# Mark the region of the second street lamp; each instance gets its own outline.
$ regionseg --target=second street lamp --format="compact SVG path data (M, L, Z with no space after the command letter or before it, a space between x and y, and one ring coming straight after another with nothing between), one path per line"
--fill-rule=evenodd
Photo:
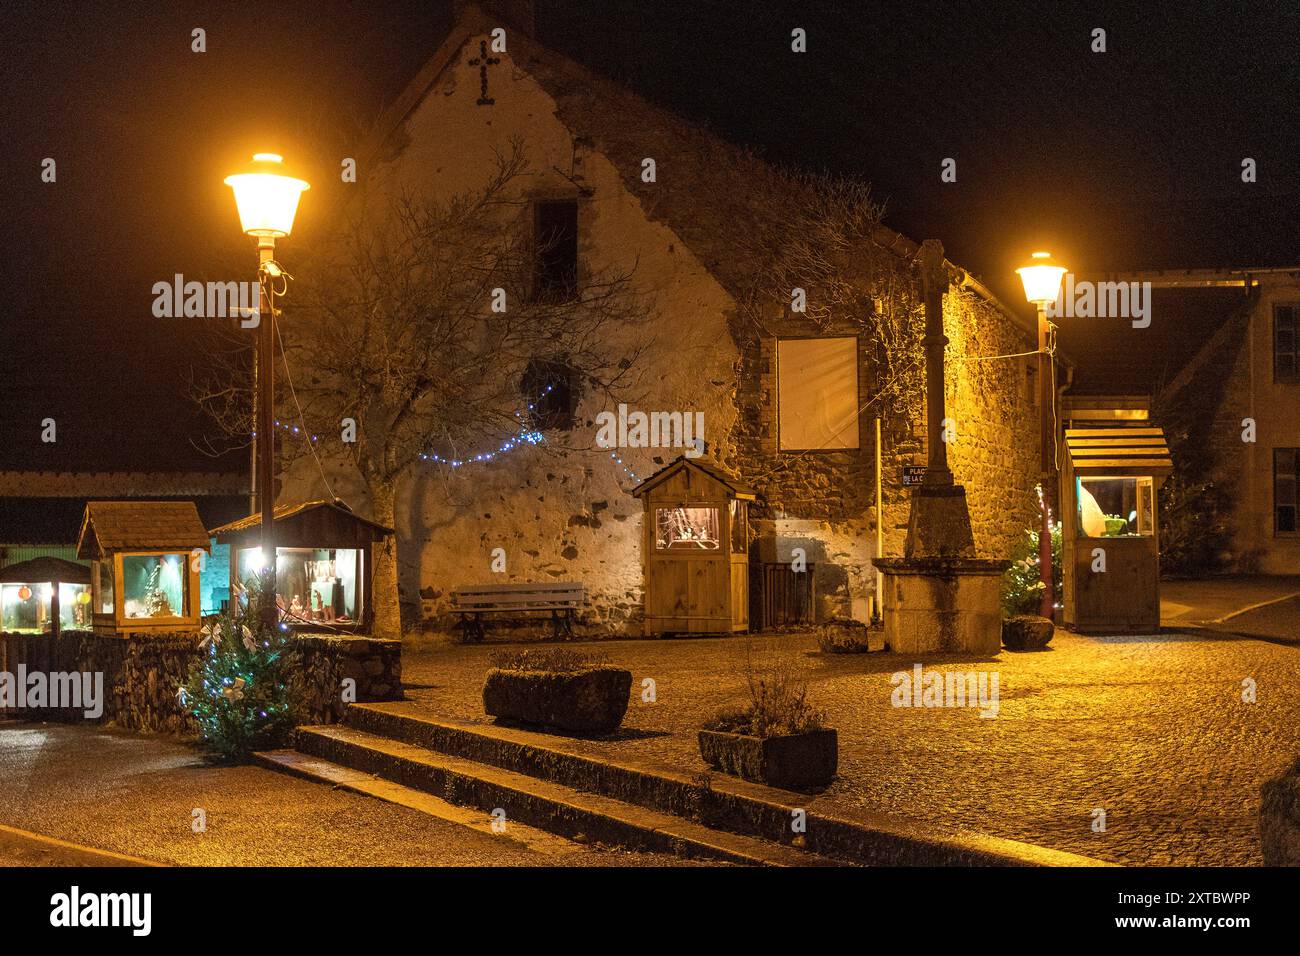
M1042 493L1042 517L1039 535L1040 580L1044 589L1040 604L1040 615L1054 620L1055 587L1052 563L1051 484L1055 468L1056 418L1055 414L1054 359L1051 353L1050 323L1046 314L1046 306L1058 298L1061 280L1067 270L1053 261L1048 252L1033 252L1030 264L1016 270L1021 278L1027 300L1035 305L1037 310L1039 399L1040 421L1040 477Z
M274 280L284 274L274 259L275 239L290 235L301 194L310 187L307 182L284 174L282 156L270 153L257 153L247 170L227 177L224 181L233 189L243 232L257 239L259 258L259 321L257 330L254 443L256 463L254 487L260 513L261 549L261 607L266 623L273 628L278 622L275 573L273 454L274 343L275 335Z

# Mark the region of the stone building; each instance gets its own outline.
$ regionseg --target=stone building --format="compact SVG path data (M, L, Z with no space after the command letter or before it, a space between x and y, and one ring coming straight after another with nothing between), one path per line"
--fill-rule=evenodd
M520 194L533 208L527 222L570 238L558 251L578 277L624 267L647 296L648 322L620 333L641 349L637 393L627 400L627 411L702 416L706 457L758 490L750 550L753 565L786 563L800 547L813 571L817 616L865 615L876 584L871 562L880 521L886 553L899 553L908 521L904 468L925 464L922 309L912 261L919 244L883 226L860 186L782 171L535 42L530 4L458 4L453 30L401 96L387 110L360 161L360 189L376 195L415 190L450 197L481 185L495 151L521 140L529 161ZM455 469L424 461L400 491L396 519L402 604L424 620L446 619L452 588L491 581L581 580L591 592L590 621L635 632L641 611L640 506L629 489L684 450L679 447L599 447L599 414L618 411L574 387L573 428L543 432L545 441ZM950 264L951 287L944 301L952 468L967 489L978 552L1001 557L1034 520L1038 452L1033 320L1010 311L973 277ZM298 464L281 500L320 497L314 465ZM340 471L333 489L365 512L363 487ZM876 418L880 419L884 515L876 515ZM504 548L506 569L494 574L491 554ZM495 449L507 435L484 435L483 451Z
M1180 281L1219 288L1186 293L1211 300L1218 313L1214 326L1193 356L1158 390L1152 411L1169 433L1176 469L1169 491L1173 499L1162 504L1168 526L1172 506L1188 514L1184 529L1173 525L1183 535L1165 543L1189 570L1274 574L1300 574L1300 268L1199 270Z

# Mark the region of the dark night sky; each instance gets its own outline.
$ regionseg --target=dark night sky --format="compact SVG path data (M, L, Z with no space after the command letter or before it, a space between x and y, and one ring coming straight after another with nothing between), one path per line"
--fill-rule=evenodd
M978 274L1011 304L1022 302L1012 270L1032 247L1048 247L1078 272L1107 269L1297 264L1300 217L1300 14L1293 3L1117 5L1114 12L1096 4L661 0L538 0L541 41L775 161L859 176L873 183L890 225L915 238L942 238L951 259ZM356 136L434 51L449 24L449 3L328 0L306 3L87 3L65 6L9 1L3 10L3 280L8 299L0 332L0 467L97 468L204 466L186 439L203 425L185 399L184 373L201 358L186 322L153 319L151 285L179 271L196 278L253 253L239 231L224 175L256 149L274 143L313 183L297 227L307 233L330 177ZM39 182L40 161L48 155L58 160L58 184ZM59 421L58 445L39 443L39 420ZM789 53L793 26L808 30L810 53ZM1090 53L1090 30L1106 28L1109 53ZM940 161L957 158L958 183L940 183ZM1257 159L1259 183L1240 183L1244 156ZM190 53L190 30L207 30L208 53Z

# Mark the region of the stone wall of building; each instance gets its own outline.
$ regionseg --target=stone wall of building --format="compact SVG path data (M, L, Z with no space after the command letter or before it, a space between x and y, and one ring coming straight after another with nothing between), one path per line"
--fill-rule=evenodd
M28 672L84 672L103 675L103 714L98 719L126 729L189 736L198 734L194 720L182 709L177 694L198 657L197 636L192 633L135 634L127 637L70 631L58 636L0 633L0 671L16 675L22 663ZM306 633L295 638L298 671L304 677L306 717L312 722L337 722L343 713L343 679L356 681L356 698L359 702L401 699L401 641ZM5 715L26 719L51 719L78 722L86 719L81 710L63 712L46 709L13 711Z
M1025 329L975 294L954 289L945 299L945 331L950 341L946 351L948 370L947 413L955 422L956 437L949 447L950 465L957 481L966 487L977 553L982 557L1005 558L1016 540L1037 524L1037 496L1034 490L1040 475L1038 384L1028 371L1037 367L1038 355L1025 355L1037 347Z
M1300 306L1300 281L1294 275L1262 276L1241 357L1234 370L1227 398L1221 411L1224 441L1222 461L1237 472L1237 493L1234 497L1233 519L1236 569L1244 573L1300 574L1300 534L1275 531L1274 449L1300 447L1300 382L1276 380L1274 365L1274 308L1278 305ZM1255 421L1255 443L1242 442L1243 420L1250 417Z
M651 218L612 163L560 122L555 101L508 52L490 74L492 108L479 106L480 80L476 41L461 49L428 95L408 116L394 137L396 148L367 185L375 203L410 191L444 200L482 188L492 170L494 151L508 153L516 136L524 148L529 167L513 186L526 224L528 200L575 199L578 203L579 277L629 271L642 319L602 336L601 347L616 355L638 355L619 397L631 410L703 413L706 441L728 434L736 412L731 399L737 355L726 328L731 298L677 234ZM573 429L548 431L542 445L523 444L493 460L458 467L421 461L399 490L396 519L400 588L404 619L442 630L455 624L450 594L458 586L490 583L576 581L587 585L591 601L582 618L589 629L637 631L642 613L641 535L643 506L628 493L641 479L684 452L682 447L604 449L596 446L597 414L616 408L590 388L578 403ZM307 459L286 483L281 501L321 495L315 464ZM367 495L350 468L328 465L334 490L365 514ZM485 432L477 446L458 450L461 458L496 450L511 434ZM505 553L505 571L493 570L493 551Z
M1227 314L1220 329L1155 400L1152 417L1167 431L1175 472L1161 490L1161 536L1166 568L1184 572L1232 571L1248 574L1300 574L1300 535L1275 532L1273 455L1276 448L1300 448L1300 384L1274 380L1274 307L1280 304L1300 304L1300 282L1288 275L1260 276L1255 293L1237 314ZM1247 441L1248 421L1253 423L1254 441Z
M744 479L758 487L763 499L751 510L758 539L754 557L761 562L788 562L797 546L813 566L818 619L841 615L863 618L875 584L876 523L875 418L881 421L881 465L885 555L901 555L907 528L911 492L902 484L904 467L927 464L923 355L914 297L906 291L896 296L867 295L883 305L880 313L822 324L776 309L763 317L766 334L753 337L743 355L733 462ZM1035 520L1038 449L1037 404L1026 369L1033 358L1025 329L976 296L954 287L945 298L947 414L955 423L956 437L949 447L949 463L957 481L966 486L977 552L983 557L1005 557L1013 543ZM779 338L813 336L859 336L859 448L807 453L780 452L778 440L778 392L774 357ZM908 323L891 354L871 339L882 322Z
M865 615L875 580L874 416L882 416L886 553L901 552L909 500L901 482L902 467L925 462L923 358L918 332L892 356L880 349L882 323L915 326L918 299L905 252L873 240L877 219L850 222L846 243L824 243L844 253L823 278L842 288L829 309L813 275L805 281L787 247L815 242L820 211L840 209L848 188L820 206L811 180L786 173L513 33L488 78L492 105L482 105L477 35L451 53L427 91L401 100L409 111L390 136L367 194L382 198L411 190L451 197L482 186L495 152L520 139L530 162L517 196L521 200L578 197L580 275L634 265L634 282L646 297L646 322L614 338L618 348L640 349L626 403L643 411L703 412L709 457L763 493L755 509L754 562L784 562L800 546L815 569L819 616ZM455 624L450 592L466 584L570 580L584 582L592 600L582 619L588 633L638 633L642 610L642 506L628 494L638 481L681 454L681 448L595 448L596 415L607 407L589 396L580 403L576 427L493 460L456 469L422 462L399 494L396 524L404 617L441 630ZM1037 464L1036 412L1026 396L1025 359L974 360L1032 349L1025 331L994 306L954 287L947 299L950 409L959 426L951 460L958 479L968 484L979 552L1000 556L1032 520ZM783 335L845 335L860 336L860 439L856 450L790 455L777 452L774 349ZM331 471L332 487L364 513L366 493L345 466ZM787 279L807 287L817 320L790 315ZM319 495L314 463L305 462L283 498ZM491 451L506 435L484 435L482 450ZM491 568L496 548L505 551L505 571ZM647 158L656 162L655 178L644 176Z

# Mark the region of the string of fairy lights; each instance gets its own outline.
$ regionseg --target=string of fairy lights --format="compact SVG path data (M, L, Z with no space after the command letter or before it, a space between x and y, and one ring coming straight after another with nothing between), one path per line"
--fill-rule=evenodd
M448 458L433 452L419 453L418 460L458 468L468 464L489 462L518 448L543 444L546 440L542 432L524 425L517 434L507 439L494 450L459 458ZM302 436L313 444L319 441L319 434L308 434L301 426L275 420L275 427L289 433ZM610 452L610 458L624 470L633 481L640 482L639 476L616 452ZM553 390L554 385L547 385L532 403L528 403L527 410L530 414L536 410L536 405ZM516 412L516 417L522 418L522 412Z

